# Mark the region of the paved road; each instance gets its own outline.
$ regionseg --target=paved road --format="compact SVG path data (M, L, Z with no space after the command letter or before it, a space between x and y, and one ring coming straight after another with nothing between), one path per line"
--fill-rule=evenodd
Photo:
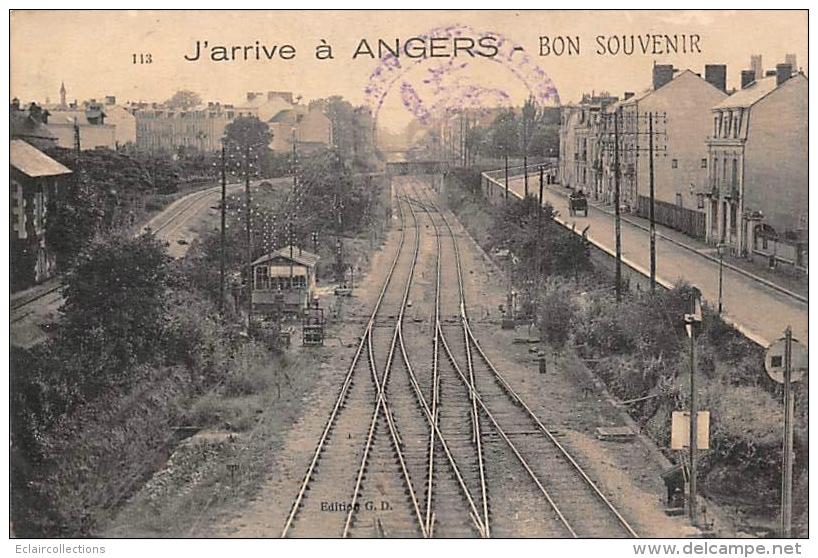
M795 337L807 344L808 320L808 309L807 304L788 296L733 270L725 268L723 279L723 303L725 318L732 322L751 338L763 345L767 345L782 336L787 325L791 325ZM699 287L705 299L715 306L718 300L718 264L684 248L657 236L656 248L657 279L672 284L681 278ZM590 225L588 235L591 240L614 252L615 246L614 220L611 215L593 207L589 208L588 217L569 217L566 190L557 186L545 190L544 199L560 212L560 217L569 224L575 222L579 231ZM621 231L623 259L632 262L645 270L650 270L649 232L622 220ZM509 188L520 196L524 191L524 182L522 178L510 180ZM538 189L538 180L529 178L529 185L533 192ZM702 245L702 251L713 250Z

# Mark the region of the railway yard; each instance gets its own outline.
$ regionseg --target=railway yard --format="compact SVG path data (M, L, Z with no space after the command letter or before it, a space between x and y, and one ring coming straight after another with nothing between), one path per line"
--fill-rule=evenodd
M497 308L506 296L503 277L449 211L445 210L429 180L396 175L392 182L392 227L384 245L373 254L370 272L345 310L345 320L332 326L341 343L317 349L331 365L322 370L314 389L303 398L301 414L276 447L275 465L249 502L243 502L197 524L190 536L269 537L683 537L697 534L685 518L664 515L664 490L657 450L638 439L625 442L600 441L593 435L597 427L623 426L623 414L589 378L576 374L576 364L555 355L547 374L539 374L528 344L513 342L524 332L500 330Z

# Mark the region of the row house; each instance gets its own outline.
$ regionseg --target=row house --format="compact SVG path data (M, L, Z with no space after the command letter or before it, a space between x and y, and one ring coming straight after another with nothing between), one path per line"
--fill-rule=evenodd
M704 240L706 228L702 192L708 181L708 160L706 140L711 127L710 107L726 98L726 69L720 65L707 65L705 78L689 70L679 72L670 65L654 65L652 87L637 94L626 94L622 100L609 105L605 110L605 148L601 154L601 171L600 197L612 203L615 184L615 165L613 120L618 114L620 193L620 203L627 210L645 216L650 210L650 159L649 155L650 127L649 116L654 115L654 206L656 221Z
M225 129L229 123L239 116L257 116L257 107L237 107L233 105L210 102L204 105L184 109L172 108L162 104L136 105L134 112L136 119L136 143L139 148L148 151L173 151L179 148L193 148L203 151L215 151L221 148L221 143Z
M136 119L136 143L139 148L150 151L171 151L181 148L192 148L204 151L215 151L220 149L225 130L232 121L240 117L255 117L268 126L273 137L270 147L276 153L286 153L291 151L294 141L306 149L329 146L332 142L332 122L319 110L311 110L297 101L290 92L270 91L265 94L260 92L248 92L242 105L223 104L214 102L186 109L177 109L155 103L134 105L132 109Z
M706 240L713 244L725 243L737 255L766 257L805 268L807 263L808 201L808 100L808 80L801 72L793 76L791 65L780 64L760 80L748 73L742 72L742 89L712 107L708 140L709 182L706 192Z
M560 134L560 161L559 166L560 180L565 186L579 190L598 199L602 194L602 170L601 166L603 117L605 107L616 102L617 98L604 94L598 95L583 95L582 101L577 105L568 105L561 111Z

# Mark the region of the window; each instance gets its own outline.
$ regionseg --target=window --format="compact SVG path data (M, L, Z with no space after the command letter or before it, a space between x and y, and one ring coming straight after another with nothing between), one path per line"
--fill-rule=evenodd
M718 137L719 133L718 134L719 124L719 116L714 117L714 124L713 135L714 137Z
M672 168L676 169L677 167L678 169L678 159L672 159Z
M676 205L679 207L683 207L683 202L682 195L681 193L677 193L676 196Z
M731 184L734 189L738 188L738 162L736 158L732 158L732 167Z
M707 158L702 158L701 161L701 168L707 168Z

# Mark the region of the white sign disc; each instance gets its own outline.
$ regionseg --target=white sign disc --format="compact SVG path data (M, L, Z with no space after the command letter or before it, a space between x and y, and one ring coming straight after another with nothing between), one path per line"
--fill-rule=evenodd
M786 340L783 337L771 345L767 350L765 358L765 367L768 374L773 380L781 384L784 384L784 372ZM806 347L795 339L792 339L791 350L791 382L796 382L802 379L808 368L808 356Z

